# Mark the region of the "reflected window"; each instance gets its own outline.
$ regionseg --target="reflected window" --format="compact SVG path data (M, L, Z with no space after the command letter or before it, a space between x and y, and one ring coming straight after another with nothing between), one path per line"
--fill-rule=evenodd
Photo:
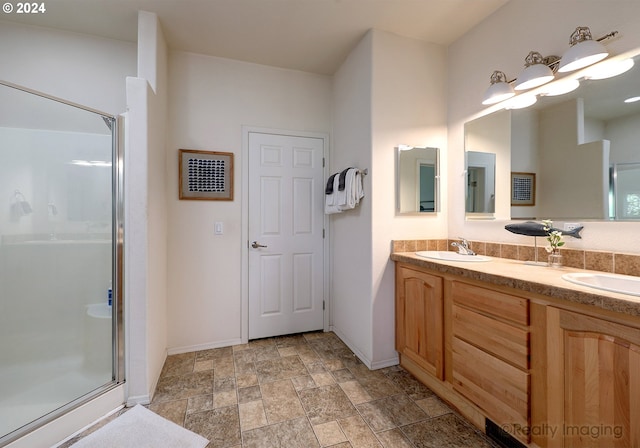
M624 202L623 207L625 212L624 214L624 218L633 218L635 219L640 218L640 193L634 193L632 194L627 194Z

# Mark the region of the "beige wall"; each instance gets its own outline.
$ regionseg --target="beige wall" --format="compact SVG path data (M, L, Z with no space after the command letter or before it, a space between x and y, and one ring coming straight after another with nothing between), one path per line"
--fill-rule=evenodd
M126 76L134 76L136 72L136 45L132 43L33 26L0 21L0 53L2 60L0 67L0 79L108 113L116 115L125 112L126 104L124 81Z
M331 78L324 76L172 50L169 63L169 115L166 157L167 162L168 264L166 281L168 298L168 348L173 353L241 343L242 283L242 247L247 242L242 240L242 187L243 183L242 126L248 126L286 130L330 133ZM193 149L234 153L234 201L191 201L178 199L178 149ZM214 222L223 222L224 235L214 235Z
M447 170L446 90L448 85L446 74L446 49L441 46L418 41L383 32L375 32L373 44L372 141L371 193L373 200L371 219L372 231L372 329L372 367L380 367L394 363L397 356L394 347L394 295L395 285L394 264L389 258L392 240L400 236L421 235L428 238L439 238L446 236L446 227L448 206L445 202L440 213L429 216L404 216L395 214L395 146L403 144L441 148L442 172ZM446 197L446 188L440 197Z
M443 47L401 37L374 29L366 35L335 75L334 86L334 141L331 166L335 172L341 167L355 165L370 170L365 179L365 199L358 209L332 217L332 294L333 328L368 366L377 368L396 363L397 355L394 349L394 277L393 264L389 259L391 240L406 235L437 237L446 235L446 204L441 213L430 216L396 216L395 207L396 164L394 148L401 144L442 148L443 160L446 160L446 100L445 51Z
M330 172L336 172L350 166L368 169L369 174L363 178L364 197L356 209L330 216L331 260L331 320L332 328L366 364L372 360L371 315L372 279L371 275L372 205L374 199L371 190L376 174L371 166L372 126L371 119L372 97L372 59L373 33L369 32L352 51L333 77L333 141L331 151Z
M126 333L128 404L147 403L151 400L167 353L167 299L166 286L167 270L167 248L166 169L165 156L168 88L167 75L167 47L161 27L155 14L140 12L139 17L138 53L146 56L138 58L138 78L127 78L127 91L128 111L126 123L125 166L125 320Z
M571 100L546 108L540 112L539 130L539 163L546 168L540 171L539 182L539 208L541 216L561 217L571 219L586 217L605 219L608 215L607 203L609 168L609 142L602 140L585 142L581 135L566 131L583 129L583 101L579 98L575 100Z

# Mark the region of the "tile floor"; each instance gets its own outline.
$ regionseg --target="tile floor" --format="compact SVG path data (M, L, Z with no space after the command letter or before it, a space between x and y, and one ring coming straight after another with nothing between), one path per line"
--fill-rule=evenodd
M372 371L361 363L342 341L333 333L316 332L253 341L243 345L168 356L149 409L209 439L208 448L299 448L323 447L346 448L402 448L451 447L496 448L494 444L441 401L427 388L398 366Z

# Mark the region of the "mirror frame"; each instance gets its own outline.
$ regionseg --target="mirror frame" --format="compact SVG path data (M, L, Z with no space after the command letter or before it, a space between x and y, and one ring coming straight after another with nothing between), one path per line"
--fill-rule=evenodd
M399 145L395 147L396 175L396 214L406 216L432 216L440 212L441 207L440 192L440 149L436 147L404 145ZM435 151L434 178L434 211L420 211L418 210L402 211L401 206L402 189L401 178L401 170L400 155L404 152L413 149L422 149Z

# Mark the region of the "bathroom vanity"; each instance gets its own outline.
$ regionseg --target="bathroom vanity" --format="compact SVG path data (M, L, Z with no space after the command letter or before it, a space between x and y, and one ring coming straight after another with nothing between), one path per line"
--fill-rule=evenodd
M396 264L396 350L400 353L400 364L476 425L496 437L504 436L503 430L525 445L545 447L640 446L640 297L598 290L571 283L561 278L562 274L585 271L569 268L556 269L527 265L520 261L495 258L485 264L426 259L408 251L391 255Z

